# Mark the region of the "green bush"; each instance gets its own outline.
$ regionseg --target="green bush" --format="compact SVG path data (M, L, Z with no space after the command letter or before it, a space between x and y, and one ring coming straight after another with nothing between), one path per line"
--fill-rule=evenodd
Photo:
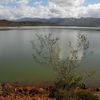
M32 95L33 96L40 93L37 89L33 89L29 91L29 95Z
M49 93L49 97L54 98L56 98L58 100L99 100L98 96L95 95L89 91L85 90L78 90L76 93L75 88L68 89L60 88L53 88L51 89L50 89Z
M54 87L50 89L49 92L49 97L54 98L56 98L58 100L75 100L74 97L74 88L67 89L65 88L60 87L56 88L58 87Z
M77 100L99 100L97 96L93 95L91 92L82 90L80 91L78 91L75 95Z

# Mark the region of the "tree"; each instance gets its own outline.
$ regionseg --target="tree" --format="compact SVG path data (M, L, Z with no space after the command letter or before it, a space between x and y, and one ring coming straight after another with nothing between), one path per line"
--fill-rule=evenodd
M59 39L60 38L54 37L52 33L50 33L45 35L37 34L36 35L36 36L38 43L35 43L35 41L31 41L33 49L33 55L32 55L34 60L38 63L46 64L49 65L53 66L53 67L59 75L60 76L59 79L61 76L61 79L65 79L66 76L68 76L73 73L74 69L78 68L79 66L79 65L85 56L86 51L85 53L85 51L89 48L89 42L86 35L82 34L79 34L78 37L78 42L76 48L73 48L72 44L69 40L69 44L70 52L68 56L66 57L68 58L62 59L59 57L60 50L59 45L58 43ZM80 59L78 56L79 56L78 54L81 49L83 50L83 55Z
M55 93L53 95L60 98L60 97L62 98L61 94L67 93L68 95L68 91L71 90L71 94L68 96L67 97L69 98L65 99L66 100L70 100L70 95L71 95L72 98L72 90L76 88L77 87L85 87L85 83L83 81L84 77L76 73L75 69L79 67L82 61L86 55L86 51L88 50L89 46L89 42L87 36L88 35L82 34L78 34L77 39L77 46L75 48L73 47L71 42L69 40L69 45L70 51L69 55L64 59L61 59L59 56L60 51L59 44L59 38L55 37L54 37L52 33L50 33L45 35L37 34L36 35L36 36L38 43L35 43L35 41L31 41L33 49L33 59L38 63L42 64L46 64L48 66L52 66L57 74L57 76L56 80L54 84L55 84L55 89L51 90L51 93ZM81 49L83 52L81 53L83 53L81 57L79 57L79 53ZM86 76L90 76L94 73L89 72ZM64 92L66 91L66 93ZM66 96L64 97L66 98Z

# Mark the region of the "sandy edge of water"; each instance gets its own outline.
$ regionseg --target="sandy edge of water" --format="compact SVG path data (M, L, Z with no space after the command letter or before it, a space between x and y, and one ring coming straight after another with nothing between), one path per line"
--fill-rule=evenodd
M32 30L38 28L40 28L49 29L47 28L52 29L69 29L82 30L90 30L94 31L92 30L96 31L100 31L100 27L83 27L69 26L22 26L20 27L0 27L0 30Z

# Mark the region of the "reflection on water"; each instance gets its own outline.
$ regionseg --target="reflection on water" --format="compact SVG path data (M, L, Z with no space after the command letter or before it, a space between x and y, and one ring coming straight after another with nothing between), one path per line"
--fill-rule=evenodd
M100 41L99 37L100 37L99 31L95 31L75 30L62 29L42 28L34 28L34 30L16 30L0 31L0 80L4 82L5 81L13 81L34 82L45 81L52 80L53 78L52 69L49 67L45 66L41 66L38 64L36 64L32 58L33 49L31 44L30 41L35 40L37 43L35 36L35 34L43 34L52 33L54 36L59 38L60 53L60 58L66 57L69 53L69 41L71 41L72 45L72 47L76 48L77 46L78 41L77 37L79 33L83 33L87 34L90 44L90 46L88 52L94 52L91 56L91 54L88 55L80 68L79 72L80 71L91 70L95 70L96 68L97 72L95 76L94 76L92 80L89 80L91 84L100 84L99 74L100 72L100 50ZM83 50L81 49L78 54L80 59L83 55Z

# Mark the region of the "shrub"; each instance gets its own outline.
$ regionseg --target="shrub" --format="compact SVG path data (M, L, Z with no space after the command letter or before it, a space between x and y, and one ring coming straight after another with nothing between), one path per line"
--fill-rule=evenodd
M77 38L77 42L76 47L73 46L70 40L69 42L69 46L70 52L69 50L69 55L64 58L60 58L60 55L59 38L54 37L53 34L49 33L51 34L41 35L43 34L37 35L36 33L36 35L38 42L38 46L37 43L35 41L31 41L33 49L33 56L32 54L34 61L35 61L40 64L44 64L53 67L57 77L56 76L55 84L54 82L55 87L51 89L50 90L49 96L57 99L58 100L92 100L97 100L97 97L93 95L90 93L82 91L82 93L80 92L79 91L76 95L76 97L74 97L75 93L75 88L79 87L84 89L86 88L84 80L91 76L92 74L93 73L89 73L85 75L81 74L83 75L77 73L77 68L80 67L80 66L82 62L86 56L86 52L89 47L89 42L87 36L88 35L83 34L79 34ZM79 56L80 52L81 50L82 52L82 56ZM73 99L76 98L77 96L77 99Z
M2 95L4 96L11 95L13 92L14 94L14 89L13 85L12 85L8 83L4 83L3 85L2 83L2 91L3 91Z
M77 100L99 100L97 96L93 95L91 92L82 90L80 91L78 91L75 95Z
M32 95L33 96L40 93L37 89L33 89L29 91L29 95Z

